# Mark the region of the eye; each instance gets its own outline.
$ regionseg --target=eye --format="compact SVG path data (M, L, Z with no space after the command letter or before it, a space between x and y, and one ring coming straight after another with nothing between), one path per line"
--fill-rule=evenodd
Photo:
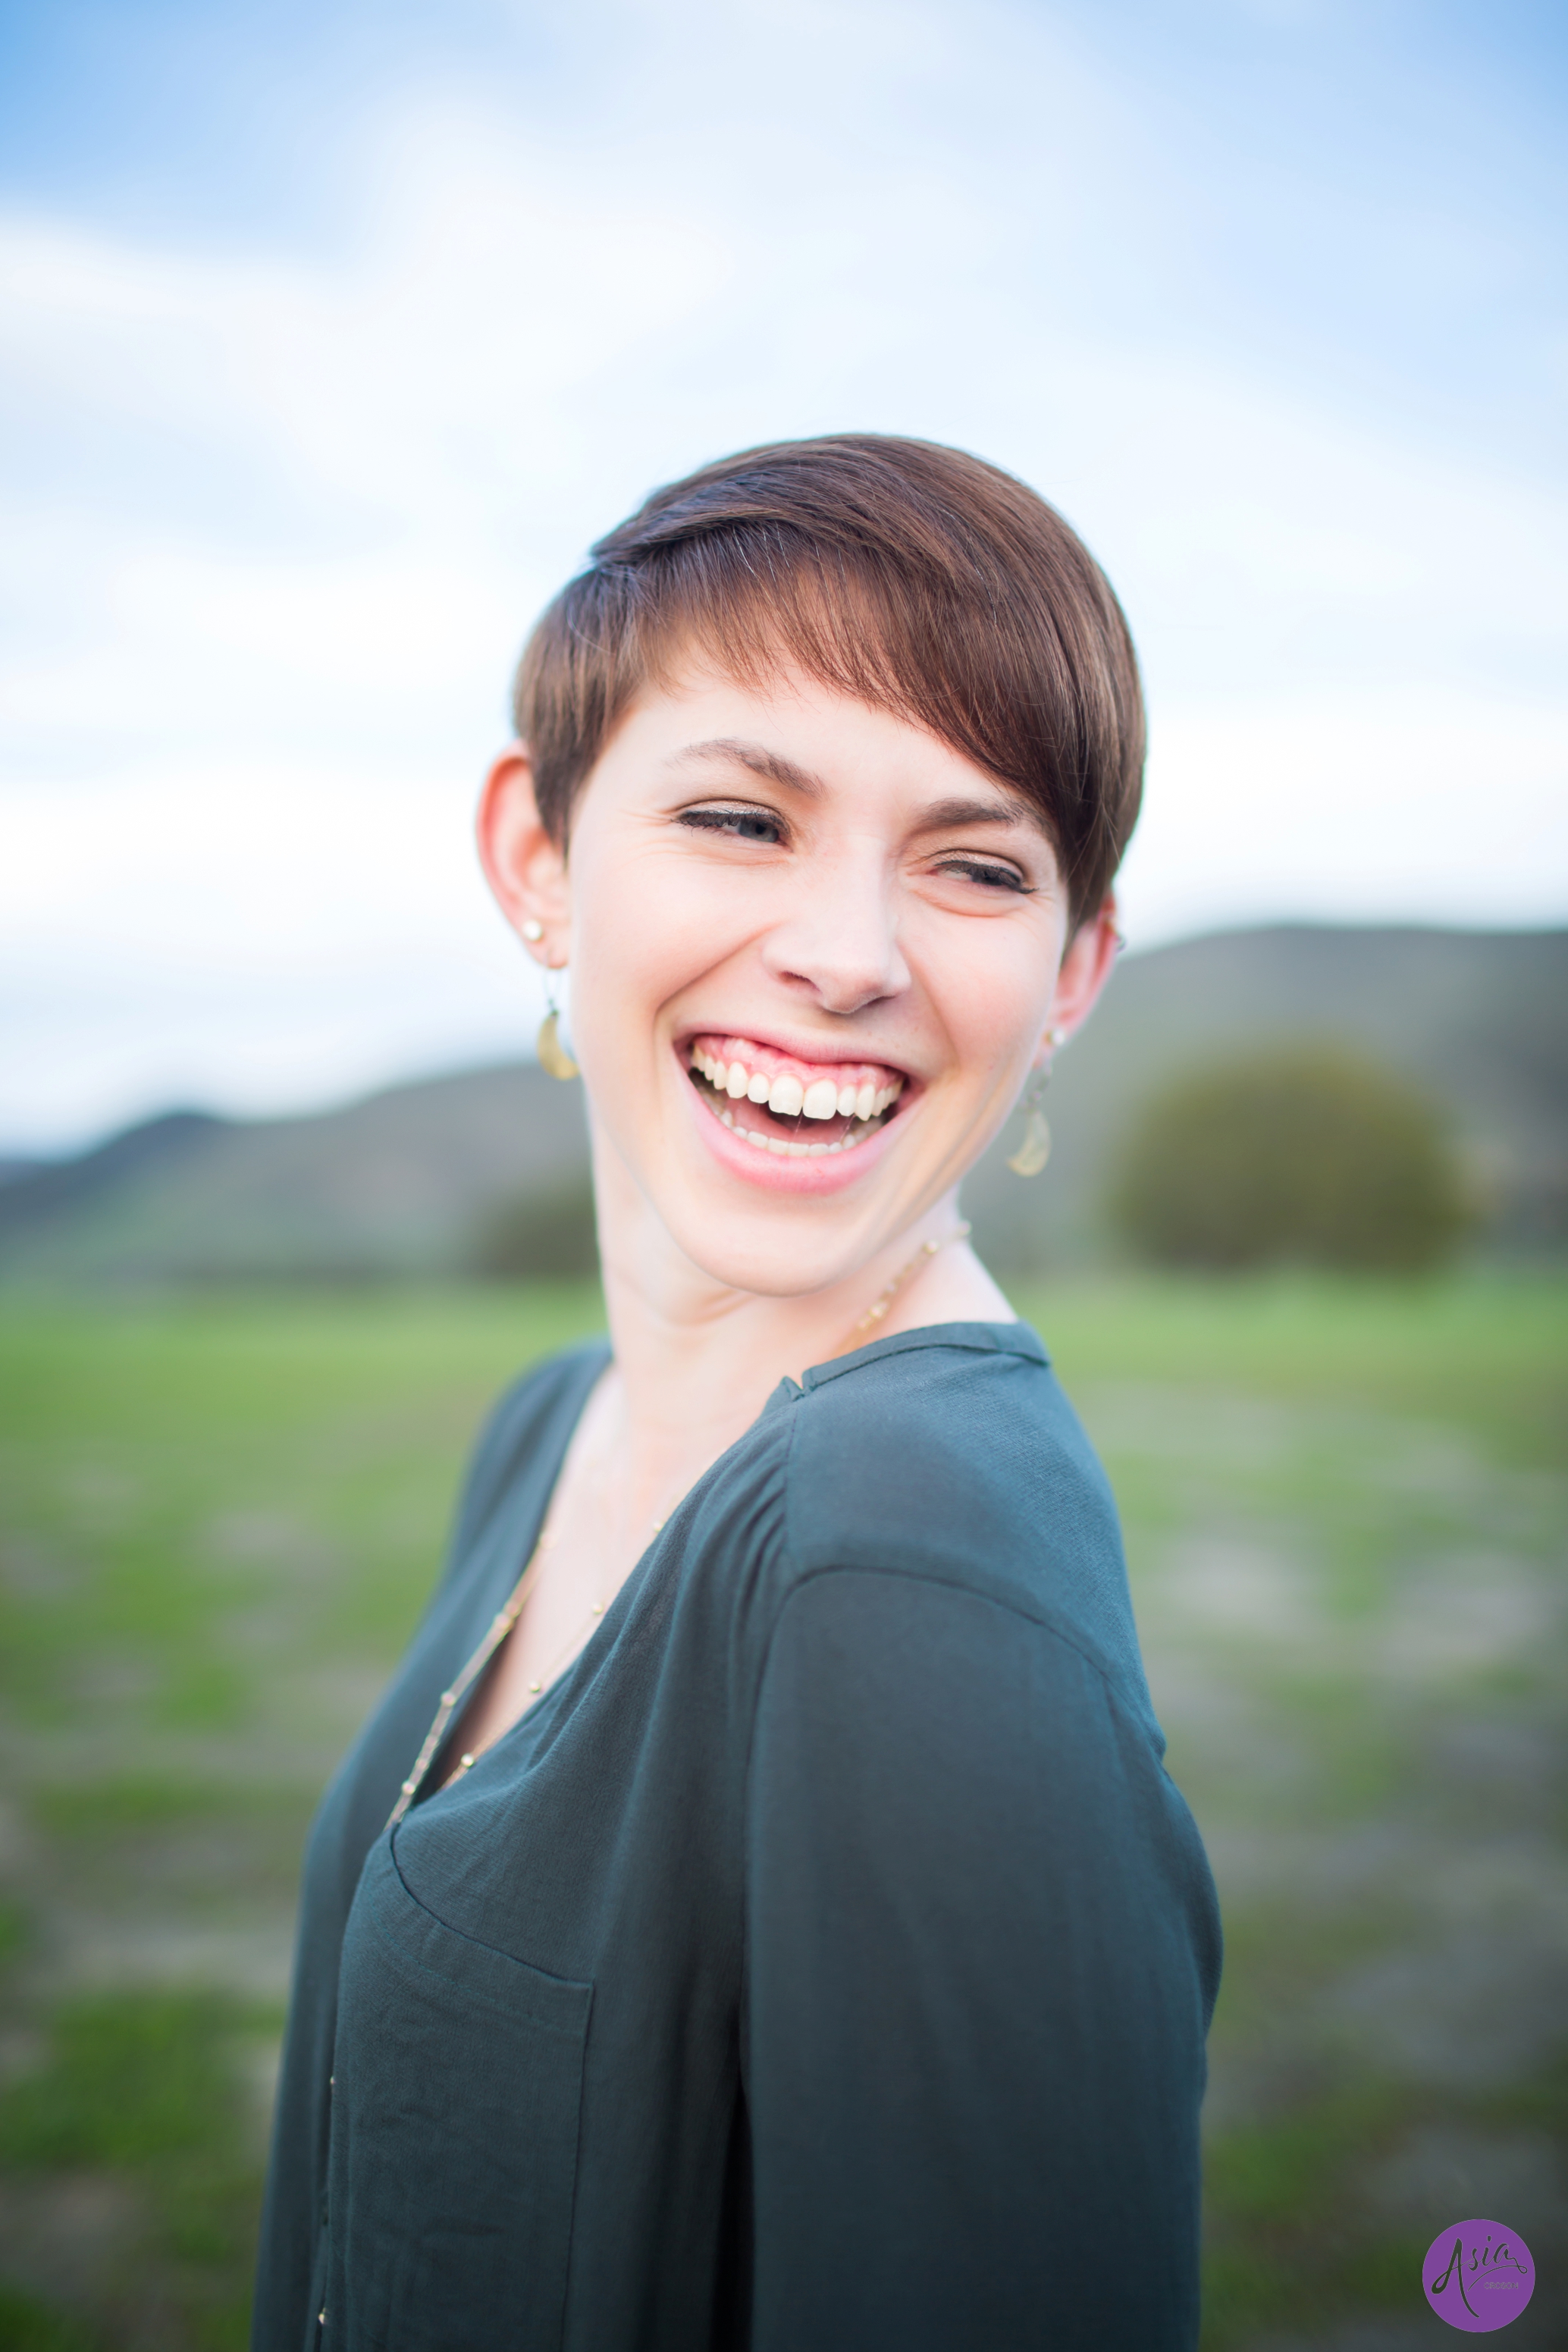
M678 822L692 829L722 834L737 839L776 846L785 838L783 820L765 809L742 808L699 808L681 811Z
M941 861L936 871L957 875L987 887L1008 890L1020 895L1033 895L1033 887L1016 868L978 858L952 857Z

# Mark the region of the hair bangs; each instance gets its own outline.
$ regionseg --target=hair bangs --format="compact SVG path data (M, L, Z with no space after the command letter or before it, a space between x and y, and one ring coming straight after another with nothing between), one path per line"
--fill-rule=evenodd
M634 698L647 686L668 687L694 659L751 686L795 667L825 686L917 724L1029 800L1055 846L1077 919L1102 899L1137 814L1145 745L1141 691L1127 624L1102 572L1058 515L1014 478L955 450L869 436L778 446L724 461L660 492L593 549L591 563L543 614L521 663L515 700L518 732L530 744L542 815L564 842L575 796Z

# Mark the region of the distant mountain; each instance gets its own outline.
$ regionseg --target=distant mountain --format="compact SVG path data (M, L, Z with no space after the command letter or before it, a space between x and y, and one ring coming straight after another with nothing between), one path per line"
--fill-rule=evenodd
M1208 936L1125 959L1090 1026L1060 1056L1047 1102L1056 1147L1044 1176L1020 1181L1004 1164L1018 1139L1015 1121L973 1172L964 1196L981 1245L999 1267L1023 1271L1091 1257L1104 1244L1098 1215L1103 1177L1127 1123L1152 1090L1219 1053L1275 1039L1340 1039L1422 1085L1448 1108L1456 1136L1492 1202L1489 1238L1494 1247L1563 1250L1568 1235L1568 932L1493 933L1290 926ZM533 1213L546 1264L586 1182L587 1146L581 1090L519 1064L402 1086L329 1114L247 1124L183 1110L131 1129L77 1159L12 1172L0 1190L0 1275L11 1279L123 1282L271 1278L378 1279L463 1274L492 1256L496 1232L525 1230Z
M581 1090L553 1082L531 1064L474 1071L397 1087L330 1113L264 1122L235 1122L182 1111L132 1129L77 1159L39 1169L0 1189L0 1273L13 1278L124 1281L280 1278L374 1279L459 1273L468 1265L476 1233L498 1203L525 1193L549 1194L586 1176L587 1140Z

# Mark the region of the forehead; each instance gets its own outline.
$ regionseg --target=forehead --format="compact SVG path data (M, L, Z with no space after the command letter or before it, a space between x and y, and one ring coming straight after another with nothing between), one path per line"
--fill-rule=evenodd
M717 786L722 772L753 777L812 801L833 797L962 800L992 819L1028 826L1048 837L1038 810L1017 788L990 773L929 730L897 711L837 688L783 661L755 679L736 677L697 653L637 693L602 753L598 770L635 771L646 783L657 780L676 792Z

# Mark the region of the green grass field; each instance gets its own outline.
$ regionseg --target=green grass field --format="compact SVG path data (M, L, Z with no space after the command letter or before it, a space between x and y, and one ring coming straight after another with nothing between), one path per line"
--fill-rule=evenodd
M1416 1287L1105 1283L1024 1297L1109 1465L1123 1507L1140 1623L1174 1771L1208 1839L1226 1909L1229 1961L1211 2050L1206 2352L1431 2343L1417 2261L1440 2226L1480 2212L1524 2233L1542 2277L1510 2347L1567 2341L1568 1815L1563 1807L1568 1286L1522 1276ZM245 2340L248 2270L300 1840L315 1796L397 1654L434 1576L461 1461L489 1397L518 1367L596 1322L592 1292L193 1299L120 1307L10 1303L0 1328L0 2345L19 2352L237 2347Z

